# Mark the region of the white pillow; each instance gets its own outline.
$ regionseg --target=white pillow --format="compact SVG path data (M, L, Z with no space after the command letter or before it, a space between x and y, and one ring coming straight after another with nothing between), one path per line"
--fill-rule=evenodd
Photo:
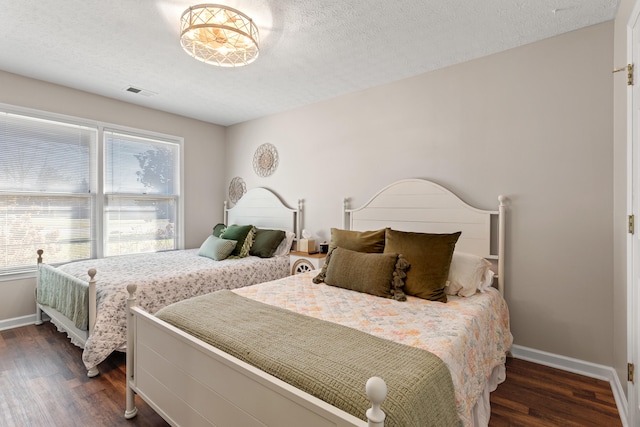
M445 293L449 295L457 295L467 297L474 295L476 291L484 286L487 280L487 272L490 271L491 263L487 260L481 257L471 254L460 252L454 252L450 267L448 279L448 284L445 288Z
M492 287L495 273L490 269L488 269L485 274L483 281L479 287L479 289L482 293L486 292L486 290Z
M273 256L281 256L289 254L293 242L296 236L295 233L289 231L285 231L285 238L281 242L274 252Z

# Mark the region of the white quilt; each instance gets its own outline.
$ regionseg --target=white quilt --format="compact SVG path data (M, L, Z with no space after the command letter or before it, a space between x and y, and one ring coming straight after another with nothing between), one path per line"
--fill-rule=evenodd
M136 296L138 305L150 313L154 313L163 307L177 301L223 289L233 289L281 278L290 274L289 256L267 258L250 257L239 259L217 261L197 255L198 249L164 252L114 257L76 262L60 266L59 269L84 281L88 281L87 270L94 267L97 271L97 313L95 327L84 346L83 361L88 370L95 367L114 351L126 345L126 301L128 297L126 286L134 282L137 286Z

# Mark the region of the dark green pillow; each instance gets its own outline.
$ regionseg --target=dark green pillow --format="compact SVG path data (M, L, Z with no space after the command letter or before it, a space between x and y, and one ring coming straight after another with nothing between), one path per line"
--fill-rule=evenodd
M240 226L238 225L229 225L222 233L220 237L224 239L233 240L237 241L237 244L230 256L239 257L241 258L249 255L249 250L253 242L255 226L251 225Z
M327 260L327 270L324 282L329 285L387 298L395 298L402 301L407 300L401 288L404 284L403 278L408 267L406 263L398 262L399 254L385 253L363 253L337 247L331 253ZM394 280L396 277L401 280Z
M269 258L273 256L277 248L285 237L285 232L281 230L260 229L256 229L255 232L253 243L248 254L264 258Z
M433 301L447 302L447 297L444 291L455 246L461 232L449 234L436 234L409 232L405 232L388 229L386 235L385 247L384 252L402 254L411 265L408 271L404 289L405 294Z
M221 223L215 225L213 229L212 235L216 237L220 237L222 233L226 229L226 225Z

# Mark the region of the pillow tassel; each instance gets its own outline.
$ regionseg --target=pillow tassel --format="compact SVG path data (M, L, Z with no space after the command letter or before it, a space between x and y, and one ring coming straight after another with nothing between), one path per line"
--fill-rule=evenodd
M406 296L402 289L405 284L405 280L407 276L406 272L410 267L410 263L402 255L398 255L398 257L393 275L391 291L394 299L398 301L406 301Z
M324 283L326 276L327 269L330 261L333 250L330 250L325 259L325 261L320 273L316 276L312 278L312 282L315 284Z

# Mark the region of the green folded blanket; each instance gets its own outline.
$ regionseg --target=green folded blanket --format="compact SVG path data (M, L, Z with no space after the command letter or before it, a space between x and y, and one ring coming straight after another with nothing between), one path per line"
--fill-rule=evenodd
M371 405L365 393L365 382L374 375L386 380L388 395L381 407L386 413L385 427L459 426L452 381L447 367L438 357L429 352L376 337L354 329L310 317L248 299L228 291L220 291L178 302L162 309L155 315L161 319L214 346L324 401L366 421L366 411Z

